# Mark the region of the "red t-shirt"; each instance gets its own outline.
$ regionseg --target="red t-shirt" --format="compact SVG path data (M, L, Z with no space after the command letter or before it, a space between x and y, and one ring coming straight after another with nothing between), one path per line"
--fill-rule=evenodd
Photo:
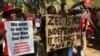
M4 23L2 22L0 22L0 30L4 29ZM0 34L0 40L3 38Z
M5 45L4 50L5 55L8 55L8 49L6 39L6 35L4 33L3 37L0 37L1 40L4 36L5 41ZM0 30L5 29L4 24L4 22L0 22Z

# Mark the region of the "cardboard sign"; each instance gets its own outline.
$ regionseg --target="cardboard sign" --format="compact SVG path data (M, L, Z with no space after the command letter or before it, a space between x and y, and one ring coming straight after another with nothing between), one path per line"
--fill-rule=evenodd
M74 42L72 41L74 41L78 38L76 37L80 37L80 19L81 21L80 17L73 16L69 16L63 17L60 15L46 15L46 42L47 52L48 52L60 49L67 48L69 46L73 45Z
M9 56L17 56L25 54L34 53L34 49L33 36L33 31L32 26L33 28L32 21L5 21L4 25L5 23L5 29L7 30L6 35L8 47Z

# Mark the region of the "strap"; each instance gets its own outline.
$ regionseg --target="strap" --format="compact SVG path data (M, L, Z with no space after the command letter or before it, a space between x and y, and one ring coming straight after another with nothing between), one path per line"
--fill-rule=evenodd
M87 18L87 19L92 25L98 34L100 34L100 33L93 23L90 19L91 18Z
M100 33L93 23L90 19L91 18L90 15L89 10L86 10L88 11L88 15L87 12L84 13L83 16L86 16L87 20L91 23L89 24L93 24L92 25L98 34L100 34ZM84 9L84 11L85 11L85 10Z

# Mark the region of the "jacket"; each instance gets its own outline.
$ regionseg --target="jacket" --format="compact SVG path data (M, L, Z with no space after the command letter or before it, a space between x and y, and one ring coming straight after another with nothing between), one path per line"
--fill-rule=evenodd
M83 32L88 30L89 31L93 34L91 35L94 35L94 28L92 24L91 24L92 21L93 25L96 20L94 13L95 15L95 13L87 11L85 12L84 12L82 17L81 20L81 31ZM91 22L89 21L90 19L91 21Z

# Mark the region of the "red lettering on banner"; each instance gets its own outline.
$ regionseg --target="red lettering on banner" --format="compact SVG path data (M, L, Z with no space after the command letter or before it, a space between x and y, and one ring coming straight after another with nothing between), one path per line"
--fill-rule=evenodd
M12 54L16 54L24 52L30 51L29 47L28 42L22 42L18 43L15 43L14 49L14 53Z

